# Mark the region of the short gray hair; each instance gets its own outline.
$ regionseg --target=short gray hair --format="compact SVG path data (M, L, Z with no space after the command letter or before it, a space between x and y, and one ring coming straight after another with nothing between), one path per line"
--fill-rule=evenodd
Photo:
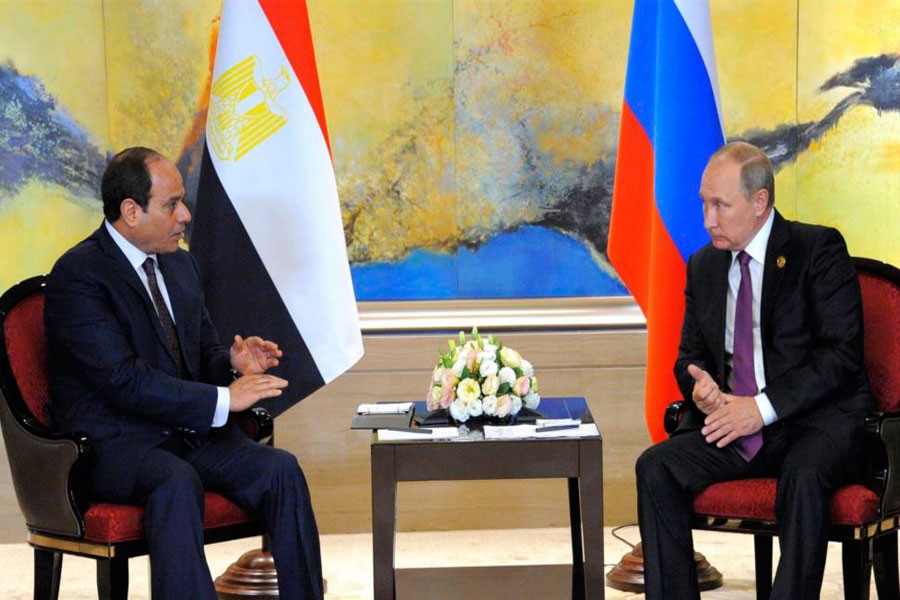
M755 145L742 141L732 141L719 148L710 158L710 163L718 159L729 159L741 165L741 183L744 194L748 198L759 189L765 189L768 193L768 206L773 206L775 199L774 172L771 162L765 153Z

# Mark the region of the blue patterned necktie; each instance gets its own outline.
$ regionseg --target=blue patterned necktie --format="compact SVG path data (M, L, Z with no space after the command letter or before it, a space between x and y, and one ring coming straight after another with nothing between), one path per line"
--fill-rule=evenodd
M754 360L752 308L753 297L749 263L752 257L742 250L738 255L741 277L736 301L733 343L733 365L731 390L733 394L741 396L755 396L758 392L755 375ZM735 440L736 447L743 458L749 462L759 451L763 442L762 431Z
M186 378L187 372L180 347L174 322L162 296L155 273L155 263L153 259L148 257L145 261L142 266L147 276L149 289L161 324L163 329L171 352L175 360L180 378Z

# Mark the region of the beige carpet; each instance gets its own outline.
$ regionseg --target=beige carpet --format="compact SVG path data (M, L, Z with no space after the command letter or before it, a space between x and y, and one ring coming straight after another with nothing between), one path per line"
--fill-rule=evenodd
M482 563L512 565L543 564L563 564L571 561L568 529L551 529L468 531L429 533L400 533L397 542L397 567L477 566ZM371 536L366 534L322 536L324 572L328 582L328 600L371 599L372 592ZM754 598L752 537L743 535L695 532L695 545L724 576L725 584L721 589L703 593L704 600ZM29 600L32 596L32 552L26 544L0 544L0 597L4 600ZM96 600L94 564L92 560L66 556L64 560L60 600ZM255 547L256 541L249 539L208 546L207 551L211 572L217 576L242 553ZM831 543L821 599L842 599L840 545ZM132 560L130 566L130 600L145 600L149 598L147 579L147 562L145 558ZM605 558L610 565L618 561L630 547L613 537L607 528ZM644 598L643 596L606 588L606 599ZM636 527L619 531L622 537L635 542L638 537ZM442 597L441 590L435 590L427 600L436 600Z

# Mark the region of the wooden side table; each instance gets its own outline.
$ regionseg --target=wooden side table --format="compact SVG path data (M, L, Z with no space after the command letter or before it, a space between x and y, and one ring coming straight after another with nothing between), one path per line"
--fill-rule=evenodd
M602 452L602 437L598 436L577 438L550 438L515 440L486 440L479 436L463 442L443 440L382 442L373 437L371 449L373 532L374 596L376 600L393 600L396 596L395 539L397 483L403 481L426 481L567 478L568 484L573 563L572 576L572 597L580 599L604 599ZM584 398L545 398L539 409L549 417L578 414L584 423L593 421Z

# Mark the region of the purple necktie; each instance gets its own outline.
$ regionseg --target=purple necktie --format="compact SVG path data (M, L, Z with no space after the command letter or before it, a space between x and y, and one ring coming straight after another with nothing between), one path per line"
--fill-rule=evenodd
M755 377L754 360L752 306L753 299L751 277L749 267L751 256L742 250L737 257L740 264L741 277L736 302L733 341L733 365L731 390L733 394L741 396L755 396L758 391ZM735 440L736 447L743 458L749 462L759 451L763 443L762 430L753 434Z
M175 325L163 298L158 283L155 271L155 263L153 259L148 257L145 261L142 266L148 278L148 284L155 307L161 324L165 333L169 348L175 361L179 374L180 378L186 378L187 372L177 335Z

